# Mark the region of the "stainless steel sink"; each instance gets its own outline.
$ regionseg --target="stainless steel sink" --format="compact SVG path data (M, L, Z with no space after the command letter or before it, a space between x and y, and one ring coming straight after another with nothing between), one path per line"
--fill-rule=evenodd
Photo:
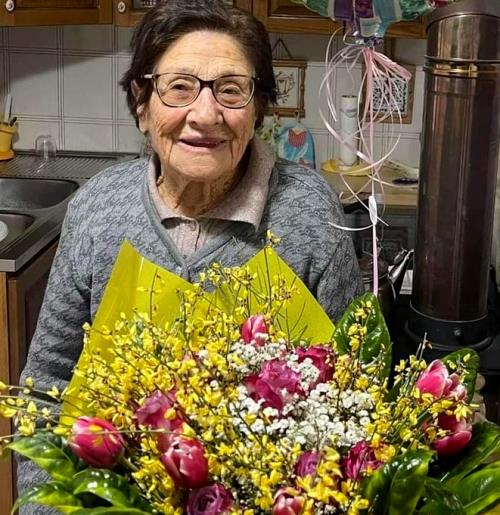
M8 231L7 235L4 239L0 240L0 247L6 246L8 244L24 233L33 223L35 219L34 217L25 214L0 212L0 221L5 223L7 227Z
M0 209L42 209L54 206L62 202L74 192L78 187L78 183L69 180L49 179L15 178L0 178Z

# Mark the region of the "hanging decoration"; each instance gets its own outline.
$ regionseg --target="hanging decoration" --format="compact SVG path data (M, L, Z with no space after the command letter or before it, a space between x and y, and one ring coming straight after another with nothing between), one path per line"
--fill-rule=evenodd
M266 114L271 115L285 117L305 117L304 99L305 85L305 73L307 64L306 60L294 58L283 40L279 37L272 47L273 67L276 84L277 99L275 104L269 107Z
M354 35L364 44L373 45L376 39L383 38L390 24L400 21L410 21L420 16L428 14L436 8L446 6L460 0L292 0L293 3L301 4L323 16L328 17L336 21L342 21L348 23Z
M339 31L333 34L328 45L325 62L325 75L320 85L318 105L321 117L325 126L342 148L344 153L355 155L359 163L352 165L347 173L355 166L357 175L366 173L367 181L371 183L371 193L366 206L372 224L355 230L372 229L373 255L378 255L377 224L384 223L380 216L375 194L375 184L379 183L383 199L384 185L379 173L382 166L395 149L399 141L402 123L406 113L402 111L400 97L409 90L412 75L408 69L396 63L377 50L390 24L403 20L408 21L429 13L437 8L452 4L456 0L291 0L295 3L301 4L325 17L345 22L344 46L337 54L332 52L333 43ZM358 123L348 131L339 128L342 111L336 107L336 97L332 88L337 70L341 69L350 73L362 68L361 82L357 96ZM375 125L382 122L391 122L386 131L384 148L381 156L375 150ZM373 259L373 293L378 294L378 259ZM356 200L362 200L340 173L346 188ZM350 227L338 227L347 230L354 230Z

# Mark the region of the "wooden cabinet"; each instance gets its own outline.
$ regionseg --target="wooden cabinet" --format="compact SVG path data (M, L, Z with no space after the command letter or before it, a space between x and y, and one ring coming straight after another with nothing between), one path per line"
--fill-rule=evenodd
M269 31L287 33L287 32L317 34L326 34L330 35L344 25L342 23L333 21L323 17L305 7L294 3L290 0L253 0L253 12L266 26ZM420 20L413 22L401 22L391 25L387 33L388 37L419 38L425 38L425 24Z
M148 0L113 0L113 9L114 23L119 26L134 26L148 8L142 6L148 4ZM252 4L252 0L228 0L225 3L251 12Z
M35 329L47 282L50 269L58 243L54 242L47 247L33 260L20 271L14 274L0 272L0 381L12 384L18 383L20 373L25 363L28 346ZM10 513L16 491L15 486L15 466L11 459L2 459L0 463L0 489L1 513ZM11 434L10 422L0 417L0 435Z
M389 27L386 34L386 37L400 38L423 39L427 38L426 31L426 23L425 19L419 19L415 21L404 22L404 21L392 24Z
M58 25L112 23L112 0L0 0L0 26Z
M0 0L0 26L57 25L84 24L108 24L113 23L118 26L134 26L154 0ZM224 0L228 4L252 12L264 23L269 31L285 33L331 34L336 30L341 29L343 24L323 17L303 6L294 3L290 0ZM425 38L425 23L417 21L393 24L389 29L387 35L391 37L416 38Z
M274 32L297 32L323 34L331 34L336 30L342 27L342 23L334 22L332 20L325 18L303 6L294 3L289 0L254 0L253 5L253 12L266 26L269 31Z

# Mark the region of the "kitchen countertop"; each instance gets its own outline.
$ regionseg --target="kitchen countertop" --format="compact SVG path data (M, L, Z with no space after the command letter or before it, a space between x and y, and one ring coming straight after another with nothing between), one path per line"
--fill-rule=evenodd
M31 153L18 151L15 158L9 161L0 162L0 178L59 179L71 181L80 187L91 177L106 168L121 161L133 159L136 155L130 154L59 152L57 157L53 160L45 161ZM16 272L59 235L68 203L72 196L71 194L61 202L53 206L41 209L27 209L22 206L6 209L0 205L0 213L26 214L34 218L32 225L26 229L22 235L12 241L5 244L0 243L0 272Z
M394 183L395 180L401 179L401 175L390 167L382 166L380 173L380 177L384 184L383 186L375 181L375 195L377 202L388 206L415 207L418 201L418 184L408 184ZM357 201L349 190L344 181L356 192L361 200L366 200L371 193L371 185L368 176L352 175L348 173L342 177L338 173L322 168L323 175L338 195L343 204L349 204Z

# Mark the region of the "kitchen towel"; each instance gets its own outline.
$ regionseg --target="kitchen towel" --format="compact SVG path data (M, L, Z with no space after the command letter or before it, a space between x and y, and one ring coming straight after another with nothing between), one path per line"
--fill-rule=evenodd
M301 123L297 122L296 124L290 127L283 127L277 135L277 149L279 157L307 166L314 168L315 162L314 141L311 132Z

